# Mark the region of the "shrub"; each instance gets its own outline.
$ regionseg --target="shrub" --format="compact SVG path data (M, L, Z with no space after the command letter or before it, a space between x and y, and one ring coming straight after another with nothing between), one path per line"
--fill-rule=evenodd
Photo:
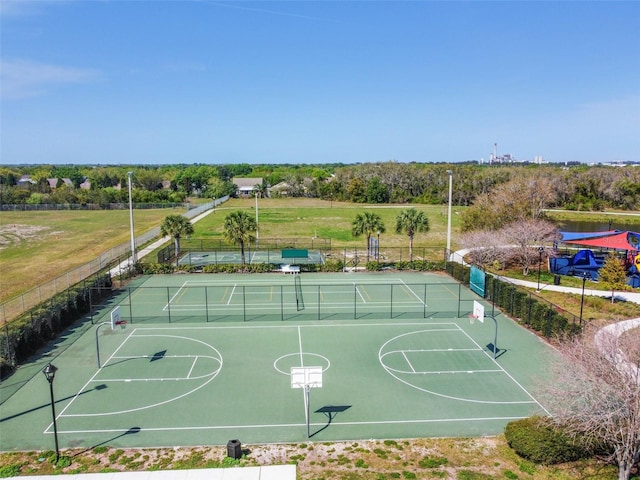
M447 459L443 457L437 457L433 458L429 457L425 457L419 461L419 466L422 468L437 468L444 465L448 463Z
M509 422L505 429L505 437L510 447L520 456L538 464L549 465L573 461L591 456L588 450L571 439L558 428L551 425L547 419L537 416Z
M142 274L169 274L173 273L175 268L174 265L166 263L146 263L142 265Z
M329 260L320 266L320 271L325 272L342 272L344 268L344 262L341 260Z
M381 271L382 269L382 265L377 261L369 261L366 265L367 272L368 271Z
M20 472L21 466L22 465L15 464L11 465L5 465L1 467L0 468L0 478L5 478L18 476Z

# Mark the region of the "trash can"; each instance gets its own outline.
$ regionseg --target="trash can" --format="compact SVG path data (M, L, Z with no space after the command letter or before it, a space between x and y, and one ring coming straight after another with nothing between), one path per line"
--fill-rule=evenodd
M238 459L242 458L241 442L237 439L233 439L228 441L227 446L227 456L231 458Z
M554 275L554 285L560 285L560 275Z

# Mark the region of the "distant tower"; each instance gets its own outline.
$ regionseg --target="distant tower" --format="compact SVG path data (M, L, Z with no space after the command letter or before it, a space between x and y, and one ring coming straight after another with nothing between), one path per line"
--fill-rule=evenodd
M489 164L491 164L495 161L497 161L497 143L494 143L494 148L493 152L490 156L489 160Z

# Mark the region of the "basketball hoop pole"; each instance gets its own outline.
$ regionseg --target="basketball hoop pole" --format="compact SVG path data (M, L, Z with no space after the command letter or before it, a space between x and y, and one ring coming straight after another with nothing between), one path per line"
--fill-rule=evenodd
M496 359L498 347L497 347L498 327L497 321L494 315L486 315L494 321L495 327L494 333L493 352L493 357L494 361Z
M100 327L104 326L105 325L111 325L111 321L107 321L102 323L97 326L95 331L96 345L97 362L98 368L99 370L101 368L101 364L99 346L99 339L98 335Z
M306 384L304 389L305 391L306 414L307 432L307 438L310 438L310 403L309 399L310 393L310 385Z

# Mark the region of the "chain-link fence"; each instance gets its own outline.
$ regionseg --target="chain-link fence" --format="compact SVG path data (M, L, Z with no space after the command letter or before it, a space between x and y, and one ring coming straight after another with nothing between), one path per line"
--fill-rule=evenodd
M83 265L68 271L22 294L0 304L0 319L2 323L8 322L32 308L98 272L118 259L125 258L131 256L131 244L129 242L114 247L103 253L97 258ZM191 209L183 214L187 218L191 219L211 209L227 200L228 196L212 201ZM135 242L137 246L142 246L159 237L160 233L160 227L156 227L136 237Z

